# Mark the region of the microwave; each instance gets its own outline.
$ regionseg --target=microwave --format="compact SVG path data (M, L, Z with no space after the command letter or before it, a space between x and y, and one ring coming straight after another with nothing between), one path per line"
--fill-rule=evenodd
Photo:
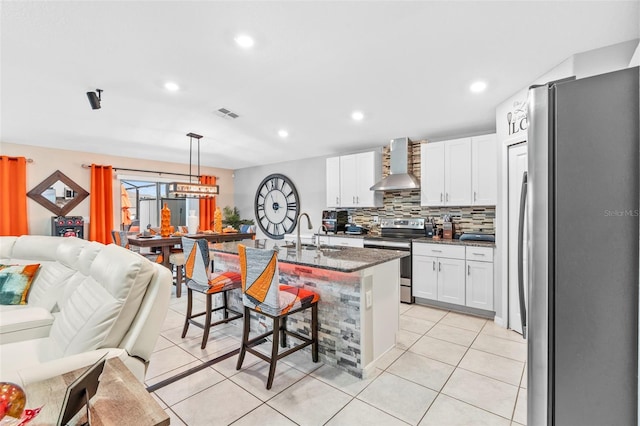
M324 210L322 213L322 224L326 230L327 233L332 233L343 232L346 230L346 226L348 222L348 212L345 210Z

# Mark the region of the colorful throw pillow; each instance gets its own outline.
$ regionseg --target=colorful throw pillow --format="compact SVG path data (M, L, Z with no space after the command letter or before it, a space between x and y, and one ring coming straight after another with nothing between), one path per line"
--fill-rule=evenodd
M31 265L0 265L0 305L23 305L27 303L27 299L33 279L41 264L33 264Z

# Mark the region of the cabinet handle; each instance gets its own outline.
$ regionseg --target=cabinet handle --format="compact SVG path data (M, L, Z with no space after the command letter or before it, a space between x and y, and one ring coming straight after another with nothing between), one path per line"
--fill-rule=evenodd
M449 195L450 194L446 193L446 200L448 203L449 199Z
M340 198L336 197L336 205L339 205L339 199Z
M356 204L359 204L359 196L356 196Z
M432 249L432 253L433 252L441 253L443 251L441 250Z
M433 271L437 270L436 269L435 266L436 262L434 260L433 263Z
M438 271L441 271L441 262L438 262Z
M356 200L355 202L355 196L352 196L352 201L355 205Z
M473 194L474 194L474 200L473 198L474 202L477 200L477 194L475 190Z
M440 196L440 202L443 202L443 193L441 193Z
M483 253L474 253L476 252L472 253L473 255L478 256L485 256L485 254Z
M468 275L470 275L470 265L468 265Z

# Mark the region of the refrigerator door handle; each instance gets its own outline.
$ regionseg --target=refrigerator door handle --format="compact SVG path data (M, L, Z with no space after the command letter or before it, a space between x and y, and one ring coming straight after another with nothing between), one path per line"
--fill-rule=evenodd
M526 212L525 210L527 194L527 173L526 170L523 174L520 202L518 236L518 282L519 296L520 314L523 339L526 339L527 335L526 326L527 328L527 318L525 297L524 274L524 267L523 263L524 259L524 224Z

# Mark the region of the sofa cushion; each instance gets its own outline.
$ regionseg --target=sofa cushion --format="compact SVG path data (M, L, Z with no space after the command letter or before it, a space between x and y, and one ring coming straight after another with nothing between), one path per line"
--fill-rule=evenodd
M90 272L91 265L97 255L105 246L101 243L82 240L75 238L65 238L66 241L60 244L56 252L56 259L63 264L88 276Z
M32 282L41 264L32 264L30 265L0 265L0 305L26 305L27 299Z
M0 262L11 258L11 252L12 254L14 244L18 237L4 236L0 239Z
M46 309L50 312L54 310L58 301L62 296L67 281L76 271L60 263L51 261L41 262L41 266L32 284L32 288L29 297L29 305L41 307Z
M13 246L10 258L16 259L16 263L25 264L27 260L50 261L55 261L57 249L60 243L60 237L33 235L26 235L17 238Z
M60 306L65 303L78 286L91 272L91 265L98 254L105 246L96 242L90 242L84 241L84 243L77 252L73 247L66 245L62 245L58 250L57 255L61 263L68 265L74 271L73 275L68 278L64 284L64 292L57 294L57 301ZM74 237L69 240L77 240Z
M118 347L134 319L153 274L153 264L139 255L121 247L112 244L103 248L92 263L89 276L81 279L75 275L72 279L75 289L61 304L59 313L52 327L50 335L65 356L105 347Z
M22 340L41 338L49 336L49 331L54 320L54 316L48 310L41 307L23 306L4 306L0 311L0 345Z

